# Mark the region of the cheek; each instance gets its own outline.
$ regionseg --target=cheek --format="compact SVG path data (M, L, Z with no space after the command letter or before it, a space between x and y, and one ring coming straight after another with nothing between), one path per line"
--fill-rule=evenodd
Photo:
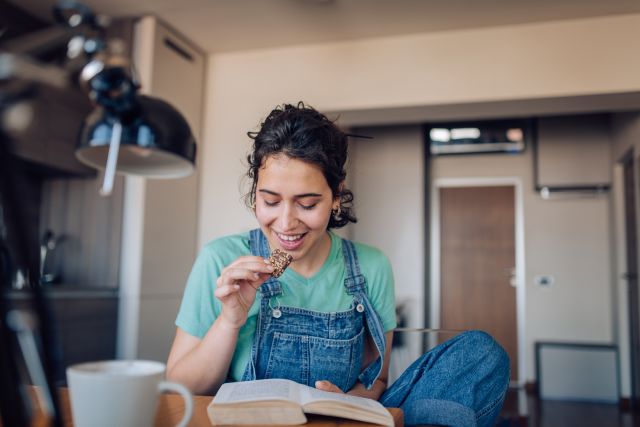
M328 210L326 213L316 212L307 216L304 221L309 227L313 229L317 229L323 231L325 230L329 222L330 218L330 213Z
M298 213L297 219L310 229L324 231L329 223L330 217L330 212L328 209L327 212L319 211L308 212L302 211ZM278 220L279 216L279 211L275 209L263 209L257 208L255 214L257 221L263 227L267 227Z
M274 211L265 210L257 208L255 214L256 218L258 222L261 226L265 226L268 225L277 219L277 213Z

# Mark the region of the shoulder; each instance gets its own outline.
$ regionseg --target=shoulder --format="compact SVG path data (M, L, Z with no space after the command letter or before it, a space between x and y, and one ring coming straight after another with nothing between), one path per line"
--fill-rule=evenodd
M223 236L210 241L204 245L200 252L199 257L203 260L207 260L212 261L217 264L225 265L234 260L240 256L250 254L250 249L249 232Z
M386 261L388 262L388 258L381 250L377 248L363 243L352 241L356 249L356 252L359 258L362 258L362 260L370 260L375 262Z
M249 250L249 231L246 232L219 237L210 241L203 247L203 251L214 253L221 250L229 250L244 251Z
M354 245L360 266L363 273L372 272L390 274L391 270L391 264L389 259L383 251L373 246L359 242L348 240ZM337 238L341 241L347 239Z

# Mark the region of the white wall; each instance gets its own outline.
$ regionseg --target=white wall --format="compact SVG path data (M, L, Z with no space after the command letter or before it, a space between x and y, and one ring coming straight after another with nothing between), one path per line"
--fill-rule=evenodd
M255 128L273 106L279 103L304 100L319 109L328 111L371 110L411 106L629 92L640 90L640 56L627 54L635 51L640 37L640 15L619 16L406 36L214 55L209 57L206 112L201 176L199 238L200 246L211 238L253 226L254 222L240 201L239 178L245 171L244 158L250 147L246 132Z
M349 152L350 160L347 173L350 178L350 187L354 194L354 207L358 222L347 227L351 239L379 248L388 256L393 267L396 292L396 303L405 305L409 315L407 327L416 328L424 327L425 265L424 165L420 131L420 126L401 126L369 129L363 128L354 131L358 134L374 136L373 140L354 138L350 140ZM410 362L422 352L422 337L416 333L406 333L407 351L396 354L391 362L395 371L403 370L409 365L400 358L406 354L412 355Z
M449 177L521 177L524 186L525 262L525 292L526 378L529 382L536 377L533 353L535 341L549 340L611 343L613 330L611 306L609 240L609 204L607 196L593 198L544 201L534 192L531 151L527 150L525 154L517 156L498 155L486 156L444 157L433 160L433 179ZM547 289L535 286L533 278L541 273L555 276L555 284Z
M517 177L523 182L525 242L525 380L532 381L535 377L534 343L538 341L589 342L609 344L613 342L615 329L611 280L612 269L610 253L610 204L608 195L589 198L544 201L534 190L531 149L520 155L441 156L432 160L432 179L447 178L484 178ZM419 126L358 129L358 133L374 136L374 140L355 141L350 171L360 222L351 226L350 235L355 239L380 247L391 258L396 276L398 300L410 299L412 304L411 327L424 327L422 315L424 308L424 192L423 141ZM534 277L541 274L554 275L556 282L549 288L540 288L534 284ZM573 161L580 164L580 155L576 154ZM600 142L606 146L610 140L606 139Z
M640 91L640 56L632 55L640 38L640 14L553 22L355 41L213 55L209 59L204 143L201 147L202 160L200 197L199 246L215 237L255 226L254 220L241 202L241 177L245 172L244 159L251 146L245 132L255 129L272 107L280 103L303 100L323 111L377 111L394 108L571 96L589 96ZM611 270L608 248L609 205L607 198L545 202L528 193L525 197L527 254L539 254L527 258L527 351L532 353L532 341L542 339L584 340L610 342L612 338L611 292L609 287ZM530 168L531 160L528 154L502 160L498 169L493 160L478 161L478 157L438 160L437 171L441 176L471 176L481 174L522 177L525 189L533 188ZM536 274L555 274L557 285L547 291L529 285ZM528 356L527 378L533 378L533 358ZM574 255L566 260L551 252ZM579 273L571 275L567 272L578 269Z

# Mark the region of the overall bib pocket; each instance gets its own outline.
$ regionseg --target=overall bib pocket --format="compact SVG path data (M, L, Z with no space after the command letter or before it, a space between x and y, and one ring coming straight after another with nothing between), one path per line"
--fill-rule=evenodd
M287 378L313 387L316 380L326 380L330 381L344 391L349 390L355 383L358 376L361 362L365 330L364 326L353 338L345 340L323 338L305 335L297 335L275 332L271 344L271 349L264 378Z

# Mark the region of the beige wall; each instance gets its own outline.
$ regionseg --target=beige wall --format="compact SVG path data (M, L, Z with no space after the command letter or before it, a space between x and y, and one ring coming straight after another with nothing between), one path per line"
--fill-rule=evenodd
M244 159L251 146L245 132L254 129L275 104L303 100L321 110L343 112L358 110L378 111L395 108L585 95L594 95L640 91L640 56L632 55L640 38L640 15L620 16L407 36L214 55L209 57L204 134L204 142L201 146L201 171L199 234L200 246L212 238L254 226L255 222L241 202L241 176L245 173ZM528 192L525 197L527 247L527 264L527 352L532 352L532 341L544 338L570 339L609 342L612 336L610 280L610 258L607 252L609 215L607 198L545 202ZM472 176L480 173L499 174L492 159L479 162L474 158L438 161L438 174ZM526 192L532 188L528 153L500 163L499 175L522 176ZM555 274L558 284L547 291L529 286L532 277L537 274ZM554 249L573 255L567 259L551 255ZM526 377L532 378L533 362L529 353ZM581 271L574 275L567 274L572 269Z
M592 342L609 344L613 342L615 328L611 282L610 199L608 195L576 199L544 200L533 190L532 155L530 149L521 155L442 156L432 160L432 179L449 178L518 178L522 182L525 236L525 304L524 313L525 339L525 379L531 382L535 377L534 342L552 340L567 342ZM376 245L386 252L393 263L398 300L409 299L411 310L411 327L423 326L424 296L424 187L423 144L419 126L358 129L358 133L374 136L374 140L355 141L350 171L360 222L351 226L350 236L357 240ZM533 277L542 274L555 276L555 284L548 288L537 287ZM572 161L581 164L581 155L575 154ZM605 139L600 143L606 146L610 140Z
M372 140L355 138L350 141L349 152L350 160L348 170L349 184L354 194L354 207L359 222L347 226L348 238L380 248L389 258L393 268L396 290L396 304L403 304L408 312L407 326L414 328L424 327L425 269L424 160L420 127L415 125L378 128L359 128L354 131L358 134L374 136ZM395 353L391 362L391 380L395 379L422 351L422 336L417 333L406 333L405 348Z
M544 201L533 190L531 150L518 156L473 156L436 158L433 163L433 178L456 177L520 177L523 183L525 238L525 340L526 380L535 379L533 352L535 341L545 340L576 341L611 343L613 330L611 306L609 243L609 208L608 197L604 196L593 198ZM532 278L542 274L555 276L555 284L547 289L537 287Z
M640 34L640 14L610 17L407 36L224 54L210 56L207 84L204 138L201 176L199 238L200 245L211 238L252 226L252 217L240 204L239 177L244 173L243 160L250 146L246 131L253 129L272 107L278 103L304 100L322 110L342 111L499 100L613 93L640 90L640 56L627 54L636 50Z

